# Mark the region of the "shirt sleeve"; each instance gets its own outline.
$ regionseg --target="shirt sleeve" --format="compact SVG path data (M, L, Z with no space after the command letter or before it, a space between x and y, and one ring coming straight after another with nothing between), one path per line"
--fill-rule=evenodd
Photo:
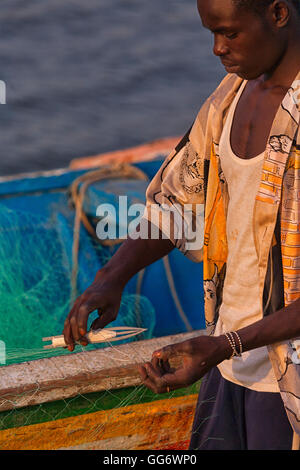
M142 220L146 219L150 222L154 233L150 235L158 237L158 228L162 233L164 238L169 238L175 246L189 258L196 262L201 262L204 237L204 158L198 154L191 140L191 134L195 135L195 128L198 124L194 124L178 145L166 159L148 187L146 193L146 205Z

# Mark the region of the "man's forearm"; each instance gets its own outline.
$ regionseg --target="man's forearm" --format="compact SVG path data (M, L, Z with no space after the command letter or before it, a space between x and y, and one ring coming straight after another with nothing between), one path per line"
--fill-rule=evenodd
M292 340L300 337L300 298L298 300L278 311L248 326L237 331L241 339L243 351L246 351L288 340ZM223 334L218 339L220 347L220 356L224 358L224 359L230 357L232 351L227 339Z
M238 332L242 340L243 348L245 351L287 340L292 340L300 336L300 298L298 300L278 311L249 326L239 330Z
M135 239L129 238L125 240L114 255L104 267L108 277L113 277L119 280L123 286L137 273L144 268L170 253L174 247L173 243L169 239L163 238L161 232L159 234L159 239L145 239L139 238ZM148 233L151 234L150 230L151 226L149 222L148 227Z

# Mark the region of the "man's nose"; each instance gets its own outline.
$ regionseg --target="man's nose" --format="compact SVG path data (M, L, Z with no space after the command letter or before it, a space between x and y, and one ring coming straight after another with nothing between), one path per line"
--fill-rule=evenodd
M223 56L227 54L228 54L229 50L228 46L226 46L224 37L221 35L217 35L217 33L214 37L214 42L213 53L217 56Z

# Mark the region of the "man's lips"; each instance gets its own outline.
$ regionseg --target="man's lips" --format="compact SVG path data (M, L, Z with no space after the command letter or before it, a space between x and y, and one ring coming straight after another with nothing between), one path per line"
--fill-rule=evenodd
M237 66L237 65L228 61L221 60L222 64L226 67L233 67Z
M225 69L228 73L238 73L240 71L240 67L239 65L228 62L223 62L222 60L223 65Z

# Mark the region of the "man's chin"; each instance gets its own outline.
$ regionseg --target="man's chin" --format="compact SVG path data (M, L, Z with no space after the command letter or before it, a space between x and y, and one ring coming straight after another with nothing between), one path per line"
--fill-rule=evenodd
M240 69L235 72L236 75L245 80L251 81L249 80L255 80L259 78L262 74L261 72L257 73L259 72L253 73L255 72L247 72Z
M235 65L233 66L224 66L227 73L232 74L234 74L238 76L243 79L248 79L249 74L243 70L240 66Z

